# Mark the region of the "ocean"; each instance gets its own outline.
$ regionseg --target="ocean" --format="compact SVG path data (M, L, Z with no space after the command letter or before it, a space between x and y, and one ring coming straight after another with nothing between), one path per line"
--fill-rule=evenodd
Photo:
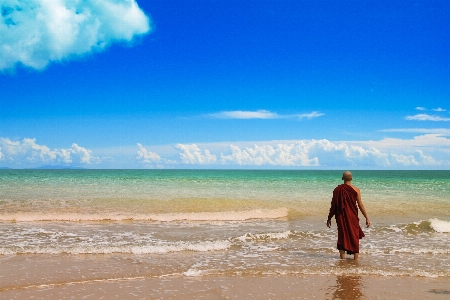
M200 277L211 275L223 276L316 275L333 274L426 277L448 277L450 273L450 171L353 171L353 184L361 189L362 199L372 224L371 228L365 228L364 218L360 212L360 223L366 236L361 241L359 263L340 261L336 247L337 233L334 218L331 230L325 226L333 190L341 182L342 171L283 170L0 170L0 290L54 283L142 278L160 278L168 276Z

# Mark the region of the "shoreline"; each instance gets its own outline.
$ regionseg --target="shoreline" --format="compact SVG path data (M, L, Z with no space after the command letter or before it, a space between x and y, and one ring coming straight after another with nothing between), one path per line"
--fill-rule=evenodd
M279 275L258 277L254 276L215 276L192 277L182 276L168 276L156 278L108 279L61 283L50 283L27 287L11 288L7 290L0 289L0 298L9 299L23 299L27 298L40 299L68 299L73 297L87 299L98 299L103 297L107 299L117 298L130 299L309 299L313 298L321 299L446 299L450 294L450 289L448 285L448 277L441 278L386 276L386 277L370 275L354 276L320 275Z

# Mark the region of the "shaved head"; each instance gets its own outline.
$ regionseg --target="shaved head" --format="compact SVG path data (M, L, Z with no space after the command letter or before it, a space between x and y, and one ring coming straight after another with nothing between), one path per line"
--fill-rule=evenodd
M345 171L342 176L342 180L347 181L351 181L352 179L352 173L349 171Z

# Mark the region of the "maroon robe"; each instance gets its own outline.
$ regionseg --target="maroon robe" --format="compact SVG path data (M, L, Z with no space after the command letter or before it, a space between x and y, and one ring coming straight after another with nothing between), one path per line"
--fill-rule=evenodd
M345 250L350 254L355 253L359 253L359 241L364 235L359 224L357 201L357 193L350 185L342 184L334 188L330 211L328 217L329 221L334 215L335 217L338 229L338 235L337 248L340 250Z

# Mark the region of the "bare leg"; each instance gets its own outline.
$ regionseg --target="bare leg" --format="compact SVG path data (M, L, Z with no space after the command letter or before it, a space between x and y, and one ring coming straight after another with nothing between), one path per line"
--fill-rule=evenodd
M358 261L358 254L360 253L354 253L354 261Z
M340 256L341 259L345 259L345 251L343 250L339 250Z

